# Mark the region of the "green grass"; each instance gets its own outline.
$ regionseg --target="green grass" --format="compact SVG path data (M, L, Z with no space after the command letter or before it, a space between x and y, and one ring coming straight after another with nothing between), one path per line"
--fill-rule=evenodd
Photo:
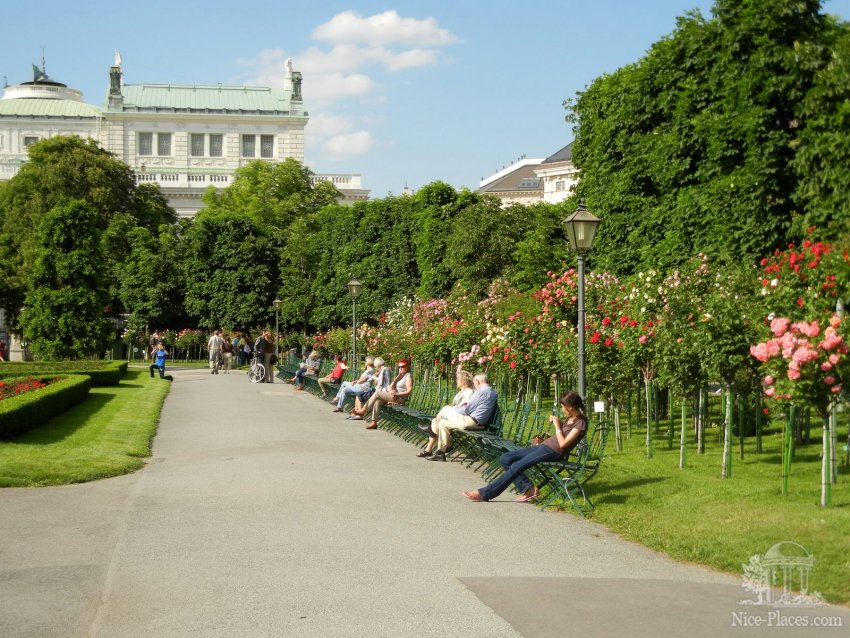
M832 506L820 508L820 429L812 429L813 444L797 448L792 465L788 496L782 496L781 433L773 431L763 436L763 453L755 454L753 437L746 438L743 461L736 440L730 478L721 479L721 452L717 428L706 432L706 454L698 455L694 444L689 439L685 470L678 469L678 431L673 451L667 449L666 435L654 437L653 459L646 459L644 445L645 430L633 430L631 440L624 439L624 451L616 452L612 431L600 471L588 484L588 491L597 506L591 517L622 536L667 554L676 559L698 563L740 576L751 555L762 554L779 541L793 541L805 547L816 558L809 585L812 591L819 591L828 601L843 604L850 602L850 468L843 464L842 440L846 437L846 427L839 428L839 480L832 490Z
M57 485L89 481L128 473L139 469L150 454L150 443L156 431L162 405L171 383L150 377L147 370L129 369L118 386L92 388L89 397L80 404L38 428L9 441L0 441L0 487Z

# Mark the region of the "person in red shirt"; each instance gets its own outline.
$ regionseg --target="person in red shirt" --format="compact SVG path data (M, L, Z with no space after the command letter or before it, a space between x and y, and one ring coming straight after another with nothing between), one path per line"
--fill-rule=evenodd
M348 367L342 356L338 355L335 358L335 365L331 372L328 376L318 379L318 383L323 397L327 396L327 389L326 385L330 383L338 384L342 382L343 377Z

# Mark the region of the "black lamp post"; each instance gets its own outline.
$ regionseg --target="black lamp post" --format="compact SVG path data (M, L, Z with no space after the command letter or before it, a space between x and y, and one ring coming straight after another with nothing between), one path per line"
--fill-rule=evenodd
M347 285L352 301L352 365L356 376L358 369L358 363L356 347L356 300L360 293L362 286L361 282L353 278L352 278Z
M279 361L280 356L279 347L279 312L282 302L278 297L273 301L273 305L275 310L275 354Z
M578 268L578 391L582 398L586 400L585 351L585 301L584 297L585 285L584 264L586 255L590 252L600 219L588 211L583 202L578 207L575 212L564 220L564 225L571 247L577 253Z

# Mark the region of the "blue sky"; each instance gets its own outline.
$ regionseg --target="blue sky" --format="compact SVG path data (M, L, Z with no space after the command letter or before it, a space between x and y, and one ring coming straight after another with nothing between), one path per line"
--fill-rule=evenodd
M282 85L285 58L292 57L294 69L303 72L303 95L312 118L306 130L306 162L317 173L362 173L363 185L377 198L440 179L458 187L477 188L479 181L521 156L546 157L573 139L562 104L599 75L638 60L655 41L674 30L676 17L694 8L709 14L711 0L595 0L531 0L521 3L498 0L453 0L377 2L219 2L185 2L150 0L144 3L43 1L10 3L3 10L4 29L0 42L0 73L12 84L31 79L31 63L39 63L44 46L48 76L83 91L86 102L101 105L108 85L108 71L116 49L121 52L126 83L225 84ZM826 0L824 11L850 20L850 0Z

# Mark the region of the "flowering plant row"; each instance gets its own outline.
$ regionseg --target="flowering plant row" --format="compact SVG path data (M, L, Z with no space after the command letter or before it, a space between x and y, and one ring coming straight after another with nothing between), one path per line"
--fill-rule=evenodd
M596 396L616 399L638 383L657 379L684 397L711 380L719 380L745 391L763 387L767 398L800 402L821 410L847 387L848 363L846 338L848 320L836 313L836 301L850 296L850 259L846 248L806 239L801 246L775 252L756 265L718 266L702 255L669 274L650 270L622 279L607 273L589 273L586 278L585 335L588 389ZM404 300L386 312L377 325L358 328L369 353L392 359L406 357L447 369L455 366L519 376L575 371L577 356L578 280L574 268L560 273L550 272L548 284L528 294L513 289L501 281L494 281L485 300L473 304L461 290L444 299Z

